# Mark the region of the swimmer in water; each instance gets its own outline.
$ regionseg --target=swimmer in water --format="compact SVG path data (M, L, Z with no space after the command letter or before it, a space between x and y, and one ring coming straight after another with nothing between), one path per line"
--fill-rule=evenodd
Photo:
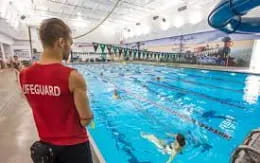
M101 71L100 76L103 76L103 72L102 73Z
M113 98L116 99L120 99L120 96L117 90L118 89L115 89L113 94Z
M173 135L175 134L168 134L169 137L174 138L175 138L175 140L171 139L172 140L161 140L159 139L155 136L151 134L147 134L141 133L141 136L146 139L148 140L158 147L162 152L163 154L167 153L166 154L170 155L170 156L166 163L171 163L177 154L182 151L183 146L184 147L186 143L185 141L185 137L181 134Z
M160 77L156 77L156 80L159 81L162 79Z

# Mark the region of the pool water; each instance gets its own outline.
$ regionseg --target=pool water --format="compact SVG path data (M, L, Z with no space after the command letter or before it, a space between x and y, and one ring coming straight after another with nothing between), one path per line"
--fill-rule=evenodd
M165 163L168 159L170 155L163 153L152 143L140 135L143 134L152 134L163 140L169 139L168 133L182 133L186 139L186 144L183 150L174 159L173 163L228 163L234 150L244 139L251 130L259 127L260 121L260 107L259 98L260 76L237 73L180 68L135 64L124 64L115 63L111 64L102 64L72 65L82 73L87 82L91 108L95 115L95 128L88 128L102 154L107 163ZM116 100L112 97L115 89L117 89L121 98ZM155 79L160 76L160 80Z

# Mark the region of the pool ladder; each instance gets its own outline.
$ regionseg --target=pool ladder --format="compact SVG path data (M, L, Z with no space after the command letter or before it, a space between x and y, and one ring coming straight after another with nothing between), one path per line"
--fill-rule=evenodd
M260 163L260 129L252 130L245 140L243 144L243 145L238 146L234 152L232 156L232 163Z

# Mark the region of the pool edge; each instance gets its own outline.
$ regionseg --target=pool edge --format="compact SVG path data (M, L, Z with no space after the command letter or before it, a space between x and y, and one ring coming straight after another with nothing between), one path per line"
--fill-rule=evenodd
M88 130L88 135L90 144L92 151L92 157L93 163L106 163L105 158L104 160L103 156L97 146L94 140L89 131Z

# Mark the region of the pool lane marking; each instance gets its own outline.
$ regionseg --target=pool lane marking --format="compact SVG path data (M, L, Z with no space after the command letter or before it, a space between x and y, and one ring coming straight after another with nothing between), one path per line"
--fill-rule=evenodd
M246 109L244 108L246 107L232 103L229 102L224 99L219 98L211 96L201 93L190 90L189 90L171 85L167 83L167 85L163 84L156 83L154 82L149 81L146 83L148 83L162 87L173 90L184 93L196 95L201 97L206 98L210 100L218 102L222 104L228 105L234 107L242 109Z
M200 96L204 98L208 98L207 99L215 101L222 104L228 105L234 107L240 108L241 109L245 109L246 107L236 104L229 102L228 102L224 99L223 99L216 97L211 96L201 93L190 90L189 90L182 88L171 85L167 83L167 85L160 84L149 81L146 83L150 83L154 85L155 85L169 89L173 89L173 90L187 94L191 94ZM136 79L138 78L133 77L129 77L129 78ZM119 76L121 76L120 74Z
M172 77L174 76L167 77L169 76L165 76L163 77L170 80L181 81L187 83L194 84L192 85L197 85L201 86L201 85L208 88L222 89L222 90L235 92L238 93L244 93L242 89L234 89L222 87L217 86L205 83L198 82L196 81L195 83L195 81L183 79L182 77L178 76L176 76ZM111 78L115 78L119 76L128 77L132 77L132 75L121 75L119 74L118 76L114 76ZM158 74L156 75L151 73L149 75L156 76L160 75ZM154 70L157 72L161 73L163 72L158 71ZM164 75L168 75L164 73L163 73Z
M154 85L155 85L169 89L173 90L187 94L191 94L199 96L203 98L209 99L210 100L215 101L222 104L227 105L241 109L246 109L246 107L241 105L226 101L229 99L223 99L216 97L211 96L201 93L190 90L185 89L183 88L177 87L167 83L167 85L164 84L164 85L156 83L149 81L146 83L150 83ZM134 77L130 77L128 78L132 78ZM238 102L236 101L235 101L236 103ZM123 75L118 75L121 76Z
M179 81L183 81L183 82L192 84L197 85L201 85L207 87L218 89L222 89L228 91L230 91L238 93L243 93L243 90L239 90L228 88L221 87L209 84L204 83L196 82L189 80L181 79L177 77L171 78L173 77L164 77L171 80Z
M120 90L122 90L128 94L129 94L136 99L140 101L140 100L148 103L152 104L158 108L165 110L187 121L189 121L198 126L207 130L212 133L221 137L227 140L230 140L232 137L229 135L223 132L213 128L210 126L192 118L191 118L184 114L178 113L178 112L171 109L162 105L156 103L150 100L134 94L134 93L131 92L119 87L112 82L107 79L107 80L101 77L97 77L100 78L103 82L108 83L109 83L113 85ZM92 73L94 73L93 71Z
M243 89L234 89L222 87L217 86L205 83L195 82L191 80L182 79L184 78L182 77L176 73L172 72L168 73L170 74L174 74L178 76L171 77L173 76L168 77L170 76L166 76L164 77L170 79L175 80L182 81L184 82L193 84L198 85L202 85L206 87L216 88L217 89L221 89L229 91L231 91L239 93L243 93ZM167 73L164 73L160 71L156 70L153 70L158 73L163 73L163 75L167 75ZM182 74L184 74L183 72ZM198 76L197 78L199 78Z
M180 72L176 73L177 72L170 72L167 74L176 74L177 75L182 74L193 77L197 78L201 78L213 80L220 81L226 81L230 83L238 84L242 85L245 83L241 82L232 80L224 79L216 77L208 77L200 75L193 74Z
M182 119L189 121L196 125L197 125L202 128L204 128L209 131L228 140L230 140L232 137L229 135L223 132L213 128L205 124L187 116L188 115L182 114L167 107L156 103L152 101L137 95L133 93L121 88L121 90L122 90L134 97L135 97L135 99L139 100L152 104L157 107L167 111L181 118ZM116 87L119 89L120 89L120 87Z

